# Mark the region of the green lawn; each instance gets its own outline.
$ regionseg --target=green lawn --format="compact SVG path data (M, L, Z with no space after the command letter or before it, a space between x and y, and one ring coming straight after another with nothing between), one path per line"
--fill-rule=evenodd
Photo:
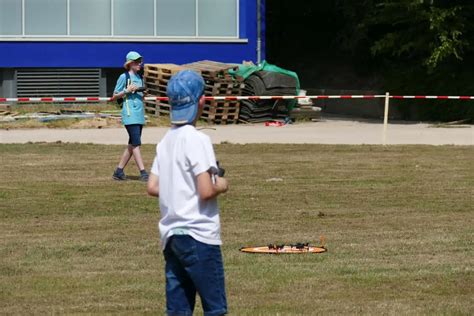
M474 276L474 147L390 146L254 145L226 145L216 146L218 158L226 169L231 186L230 193L220 198L226 277L230 313L234 315L349 314L474 314ZM164 313L164 289L163 260L159 247L157 224L159 213L156 200L146 196L144 184L137 181L118 183L110 179L123 148L119 146L64 144L29 144L25 145L0 145L1 170L0 187L0 314L101 313ZM316 255L283 255L275 256L242 254L237 250L244 245L265 245L269 243L318 242L321 233L326 237L329 252ZM154 154L154 146L144 146L145 161L150 165ZM138 176L133 164L126 170L129 175Z

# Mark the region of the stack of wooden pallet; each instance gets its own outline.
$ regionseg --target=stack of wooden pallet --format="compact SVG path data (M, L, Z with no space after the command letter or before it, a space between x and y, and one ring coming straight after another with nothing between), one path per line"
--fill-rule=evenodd
M178 72L185 69L179 65L171 64L146 64L144 68L144 82L150 96L167 97L166 91L168 82L173 75ZM149 113L156 116L169 116L170 106L168 101L145 101L145 110Z
M202 75L205 81L205 96L240 96L244 85L241 81L234 79L229 73L230 68L235 70L236 66L210 61L201 61L180 66L171 64L145 65L145 83L151 95L156 96L166 96L166 87L168 82L172 75L181 70L186 69L194 70ZM240 101L236 100L206 100L201 118L211 124L228 124L237 123L239 119ZM146 110L150 113L158 116L163 115L169 115L169 103L162 101L146 101Z

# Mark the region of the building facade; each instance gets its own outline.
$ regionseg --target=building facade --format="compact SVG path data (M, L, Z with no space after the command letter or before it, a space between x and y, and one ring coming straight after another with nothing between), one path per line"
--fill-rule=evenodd
M144 57L146 63L173 63L182 64L205 59L231 63L240 63L244 60L256 62L264 58L264 18L264 0L0 0L0 97L74 95L109 95L117 76L123 71L122 67L126 53L131 50L139 51Z

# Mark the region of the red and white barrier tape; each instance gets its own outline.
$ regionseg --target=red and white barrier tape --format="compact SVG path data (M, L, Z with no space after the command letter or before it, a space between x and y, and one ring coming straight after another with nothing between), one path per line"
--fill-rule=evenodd
M388 96L393 99L437 99L448 100L446 99L453 100L474 100L474 96L425 96L421 95L407 96L393 95Z
M205 96L206 100L226 101L245 100L282 100L305 99L365 99L386 98L386 95L314 95L310 96ZM110 97L39 97L1 98L0 96L0 102L23 102L27 103L50 102L112 102L114 99ZM414 95L410 96L394 95L389 95L389 98L394 99L431 99L454 100L474 100L474 96L434 96ZM144 98L147 101L167 101L169 97L157 97L149 96Z

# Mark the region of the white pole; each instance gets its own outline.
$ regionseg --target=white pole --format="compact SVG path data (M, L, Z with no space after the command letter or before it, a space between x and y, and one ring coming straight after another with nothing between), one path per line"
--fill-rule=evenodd
M388 121L389 107L389 103L390 97L389 92L386 92L385 97L384 117L383 128L383 145L386 145L387 143L387 135Z
M261 30L262 24L262 19L261 4L261 0L257 0L257 64L260 64L262 60L261 61L262 50L262 46L261 48L262 42L262 28Z

